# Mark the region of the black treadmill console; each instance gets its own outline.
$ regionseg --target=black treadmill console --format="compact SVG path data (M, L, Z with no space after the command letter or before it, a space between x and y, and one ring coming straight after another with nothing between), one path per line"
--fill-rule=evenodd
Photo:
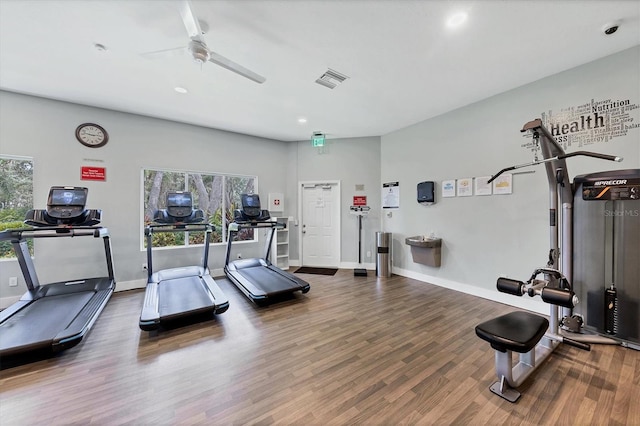
M25 223L36 227L65 225L68 226L93 226L99 224L101 220L101 210L89 209L85 208L88 193L88 189L83 187L73 187L55 186L50 189L46 210L36 209L28 211L25 218Z
M59 187L55 186L50 189L47 204L47 212L50 217L58 219L70 219L80 216L85 209L88 191L88 189L83 187Z
M261 208L259 196L256 194L241 194L241 200L242 208L244 215L248 218L256 218L260 216L261 212Z
M270 220L270 215L268 210L262 210L258 194L241 194L241 201L242 209L234 211L234 221L239 222L259 222Z
M204 221L204 212L200 209L193 209L193 203L192 194L189 192L176 191L167 193L166 200L167 209L161 209L156 211L154 217L154 222L160 224L189 224L200 223Z
M166 201L167 212L169 216L176 218L176 219L183 218L190 216L193 210L193 205L192 194L189 192L185 192L179 191L177 192L171 192L167 194Z

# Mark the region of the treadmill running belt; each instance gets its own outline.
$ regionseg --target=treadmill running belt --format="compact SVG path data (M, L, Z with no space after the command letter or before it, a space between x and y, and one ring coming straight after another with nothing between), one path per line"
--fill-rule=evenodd
M280 274L273 270L263 266L252 267L239 269L235 271L251 282L256 284L267 294L275 294L281 292L285 292L301 288L298 284Z
M32 345L41 345L51 341L74 320L76 316L95 293L93 290L85 292L45 297L35 301L12 316L1 326L0 350L4 351L10 348L17 348ZM28 316L28 321L23 317Z
M158 284L159 312L161 318L165 318L181 314L192 312L203 311L208 309L213 310L214 305L206 289L202 280L199 276L192 276L174 279L164 280Z

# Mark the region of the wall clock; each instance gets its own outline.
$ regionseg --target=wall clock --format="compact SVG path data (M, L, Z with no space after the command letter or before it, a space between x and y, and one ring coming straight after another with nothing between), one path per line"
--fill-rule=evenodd
M109 137L107 132L102 126L92 123L83 123L77 127L75 134L78 141L82 144L88 147L94 148L98 148L104 146L108 141Z

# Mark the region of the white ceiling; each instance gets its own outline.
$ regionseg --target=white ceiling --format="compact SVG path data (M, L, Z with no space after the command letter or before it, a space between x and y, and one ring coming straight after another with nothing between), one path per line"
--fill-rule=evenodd
M201 68L188 57L144 58L141 53L188 45L189 38L179 14L177 1L123 0L48 0L42 1L0 0L0 85L1 89L286 141L309 139L313 131L322 131L332 138L382 135L513 88L640 44L640 0L614 1L526 1L292 0L192 1L194 14L210 26L204 37L210 49L266 77L266 83L260 85L209 62ZM314 82L329 67L350 77L333 91ZM444 23L452 13L463 10L469 14L466 24L452 31ZM617 33L606 37L601 28L611 21L621 21ZM174 92L175 85L189 89L187 95ZM102 43L108 50L99 52L93 44ZM308 119L306 124L297 123L300 116Z

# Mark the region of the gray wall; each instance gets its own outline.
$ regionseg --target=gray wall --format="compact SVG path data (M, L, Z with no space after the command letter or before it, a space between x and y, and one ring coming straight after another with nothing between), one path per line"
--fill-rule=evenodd
M144 283L146 275L141 266L146 260L145 252L141 251L141 205L140 184L142 168L160 168L253 175L258 176L259 193L266 204L269 192L285 192L287 173L282 164L288 157L289 143L259 138L135 115L88 107L2 91L0 95L0 154L26 156L34 158L34 202L36 208L44 208L49 188L53 185L76 185L89 187L88 207L103 209L103 224L109 228L112 238L116 278L121 290L124 282ZM103 252L99 243L87 238L69 243L60 239L36 242L35 261L42 283L77 277L104 275ZM0 261L0 300L22 294L26 288L16 261ZM75 141L74 130L81 122L96 122L106 128L110 135L109 143L101 149L86 148ZM200 248L160 250L154 258L156 266L169 267L191 262L201 256ZM81 165L96 165L106 167L107 182L80 181ZM223 266L225 247L217 244L211 248L210 267L219 273ZM244 258L261 254L264 246L263 241L257 243L238 243ZM19 276L19 287L7 287L10 276ZM77 253L77 260L69 260Z
M357 238L355 218L347 213L353 195L367 195L373 213L364 223L365 251L374 251L372 235L379 227L380 138L329 139L322 155L307 141L288 143L63 102L8 92L0 90L0 154L32 157L34 161L34 202L36 208L44 208L49 188L53 185L76 185L89 187L88 207L103 209L103 223L111 232L118 290L143 286L146 276L142 268L147 256L141 249L140 189L141 169L156 168L251 175L257 175L259 192L266 205L269 192L285 193L285 211L273 215L297 217L298 181L318 179L339 180L342 186L342 265L348 267L357 261ZM46 283L64 279L104 274L104 257L101 244L86 237L69 243L65 240L37 240L34 260L41 280ZM0 260L0 305L5 306L24 292L25 285L16 260ZM75 140L74 129L82 122L96 122L106 127L111 139L105 147L96 150L84 147ZM155 266L170 267L192 262L202 254L198 248L161 250L154 253ZM107 167L107 182L80 181L80 167L84 165ZM234 243L234 256L240 251L244 257L260 256L264 249L263 233L259 233L260 243ZM226 246L215 245L211 248L209 264L214 274L221 274ZM298 229L292 225L290 251L293 265L298 264ZM19 287L8 287L8 281L11 276L18 277ZM365 192L355 192L355 184L365 184ZM373 258L362 258L365 263L373 263Z
M379 230L380 222L380 136L343 139L327 139L325 148L314 148L309 141L300 141L291 146L289 154L289 169L287 179L288 184L287 191L288 197L297 208L298 198L298 182L309 181L340 181L341 189L341 266L348 268L357 264L358 254L358 232L356 216L349 214L349 207L353 204L353 195L366 195L368 204L371 208L369 216L363 219L362 242L362 262L371 269L375 263L375 232ZM298 229L291 236L290 252L293 259L299 260ZM356 191L356 184L364 184L364 191ZM369 250L371 257L365 256Z
M495 279L502 274L524 279L536 268L545 265L549 247L548 224L548 187L543 165L531 168L536 173L513 175L513 195L505 195L441 198L441 180L492 175L504 167L533 161L533 155L522 146L526 141L519 131L525 123L539 117L546 111L560 112L561 108L587 103L594 99L630 99L632 104L640 104L640 47L636 47L568 71L561 73L386 135L381 137L381 181L399 181L401 204L391 218L382 217L382 228L394 235L394 272L468 292L496 298ZM568 148L568 152L581 149L624 156L622 164L578 157L567 160L570 175L606 170L640 168L640 129L636 128L608 142ZM413 262L409 246L404 243L405 237L432 233L443 239L442 267L436 268ZM431 206L421 206L415 201L416 183L424 180L434 180L438 184L437 203ZM630 113L637 125L640 115L638 108Z
M439 187L435 206L422 206L415 203L416 183L425 180L441 180L489 175L506 166L531 161L533 155L520 146L526 142L518 132L524 123L540 116L542 112L582 104L593 99L631 99L632 103L640 102L640 47L636 47L380 137L329 140L322 154L307 141L288 143L0 91L0 154L31 156L35 161L34 186L36 207L43 208L50 185L84 185L90 187L89 207L102 208L113 239L117 281L136 284L144 283L144 253L140 249L140 174L143 167L258 175L260 197L266 200L270 192L285 193L285 212L277 215L297 217L298 181L333 180L341 181L342 225L341 266L350 267L357 261L357 231L355 219L348 211L353 195L367 195L372 214L364 221L364 251L375 253L374 233L379 230L393 232L393 272L499 300L494 288L495 278L501 274L522 278L545 263L548 248L547 215L548 202L546 177L541 166L533 174L514 175L513 195L442 199ZM63 247L56 241L37 242L35 263L45 282L67 277L103 273L101 248L91 240ZM640 167L639 128L622 137L584 148L626 157L623 163L605 163L589 159L571 159L568 166L571 175L601 170ZM414 263L404 237L433 233L443 238L443 264L439 269ZM96 150L83 147L74 139L75 127L82 122L98 122L108 129L111 139L106 147ZM0 301L21 295L25 287L16 261L0 261ZM400 206L389 218L381 212L381 182L400 181ZM159 251L157 263L167 267L194 260L199 249ZM97 165L107 167L107 182L88 182L79 180L80 165ZM209 265L217 273L223 267L224 246L213 246ZM263 251L263 241L240 246L244 257L257 255ZM290 252L294 265L298 260L298 230L293 226L291 236ZM8 288L8 277L19 276L20 286ZM355 184L365 184L365 192L355 192ZM631 113L636 123L640 120L637 109ZM68 254L78 254L79 261L70 261ZM362 259L372 267L374 257ZM503 300L513 304L513 296Z

